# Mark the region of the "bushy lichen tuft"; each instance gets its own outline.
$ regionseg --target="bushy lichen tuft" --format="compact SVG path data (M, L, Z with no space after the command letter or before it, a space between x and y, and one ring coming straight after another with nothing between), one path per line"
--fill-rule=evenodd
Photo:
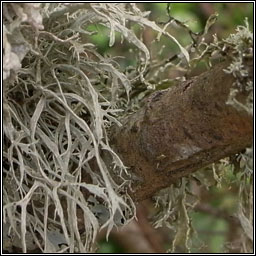
M227 39L223 40L225 47L229 49L232 60L230 66L223 71L234 76L236 80L234 86L231 90L227 103L233 106L238 109L246 110L249 114L253 115L253 86L252 79L249 75L247 66L249 65L248 60L252 60L253 54L253 45L252 47L253 39L253 34L249 29L249 25L247 19L245 21L245 26L238 26L235 34L231 34ZM247 92L246 102L241 102L235 98L239 92Z
M4 102L3 106L4 118L4 138L3 159L4 165L3 212L5 227L5 249L9 241L17 240L24 253L37 247L43 252L89 252L100 228L107 227L107 236L112 227L128 223L135 215L135 206L127 192L129 185L127 168L109 144L108 130L113 124L121 125L116 115L126 109L130 101L132 85L139 81L145 81L144 77L150 58L149 50L137 36L131 25L147 26L173 40L178 45L188 62L188 53L171 34L165 31L155 23L147 19L149 12L142 12L133 4L83 3L44 3L40 4L12 3L4 3L4 20ZM91 26L104 26L109 33L109 48L116 44L116 34L121 35L122 41L126 40L134 54L136 65L131 71L122 68L117 58L101 55L91 39L98 29L91 31ZM30 240L34 241L34 247L29 242Z

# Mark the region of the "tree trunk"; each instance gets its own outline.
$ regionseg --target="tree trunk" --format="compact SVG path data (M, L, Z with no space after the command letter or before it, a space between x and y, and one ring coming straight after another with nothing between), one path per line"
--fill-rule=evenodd
M129 167L132 174L133 186L132 198L137 201L145 199L153 195L156 191L168 186L176 180L220 159L239 152L251 144L253 135L253 119L246 111L239 111L232 106L225 104L235 79L231 74L227 74L222 70L230 64L227 62L223 62L206 72L200 75L169 89L153 93L146 101L144 106L137 112L125 118L122 128L114 127L112 131L112 143L125 165ZM242 101L246 97L245 93L240 93L238 100ZM252 65L248 65L250 74L252 74Z

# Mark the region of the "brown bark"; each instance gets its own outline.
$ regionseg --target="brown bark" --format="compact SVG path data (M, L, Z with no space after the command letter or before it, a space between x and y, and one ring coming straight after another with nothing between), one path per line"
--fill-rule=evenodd
M126 118L121 128L113 128L113 136L112 143L123 160L125 165L129 167L132 174L133 184L133 192L131 194L135 200L142 200L151 196L160 189L168 186L179 178L189 174L203 167L220 159L239 152L252 143L253 131L253 124L252 117L244 111L239 111L232 106L226 104L227 99L231 88L235 80L233 76L224 72L223 69L227 67L228 63L223 62L206 72L167 90L155 92L147 99L144 106L137 112ZM239 96L241 101L246 96L241 93ZM248 64L249 70L252 75L252 67Z

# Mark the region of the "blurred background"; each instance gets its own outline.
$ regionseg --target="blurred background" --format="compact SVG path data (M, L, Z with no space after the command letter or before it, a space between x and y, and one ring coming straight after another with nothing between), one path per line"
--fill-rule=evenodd
M218 186L212 176L212 169L204 170L205 176L210 187L198 185L197 182L191 183L192 189L200 201L196 205L193 211L189 211L189 216L193 230L192 239L190 243L191 252L198 253L235 253L240 252L241 240L242 233L234 214L238 206L238 201L237 196L241 179L233 170L238 166L232 165L228 165L227 167L218 169L217 171L222 180L221 186ZM160 210L155 208L153 200L147 200L137 204L137 215L138 221L133 221L127 226L112 231L108 241L106 241L104 229L98 236L97 253L157 253L164 252L171 247L174 234L171 229L164 226L154 229L151 224L153 217ZM210 31L210 35L216 33L219 39L227 37L230 33L234 33L237 25L244 25L245 17L248 17L251 30L253 22L253 3L172 3L170 11L171 16L180 21L185 22L193 32L198 32L202 31L209 16L217 12L219 15L217 21ZM135 60L127 42L121 43L121 37L116 32L116 42L114 47L109 47L109 30L100 26L96 27L92 25L90 30L99 32L91 38L103 55L118 56L125 56L120 63L125 67L135 64ZM145 28L143 32L143 38L144 42L151 50L151 55L158 58L169 58L179 52L177 45L163 37L155 46L153 40L157 35L150 29ZM160 23L168 22L167 7L167 3L140 3L136 5L143 11L151 11L150 20ZM173 27L169 32L185 47L191 40L187 32L183 29L179 27ZM140 28L133 25L135 31ZM212 41L211 36L205 40Z
M214 26L210 30L210 34L207 39L211 42L211 34L217 34L218 38L226 38L230 33L234 33L237 26L240 25L244 25L245 16L247 17L250 25L250 29L252 29L253 19L253 3L171 3L169 12L171 16L179 21L184 22L194 33L202 31L209 16L215 13L219 14L217 21ZM124 66L133 64L135 60L128 42L122 42L120 35L117 31L115 34L116 40L114 47L109 47L109 29L99 25L92 25L88 30L99 32L92 37L94 44L98 46L98 50L103 54L116 56L119 54L126 57L123 61ZM154 44L154 40L157 34L149 28L145 27L143 34L143 40L150 50L153 58L155 54L159 55L159 49L161 49L160 57L166 58L180 51L176 44L166 37L161 37L160 42L156 42L156 47ZM149 19L159 24L163 23L168 21L169 17L167 13L167 3L137 3L136 5L143 11L150 11ZM172 35L184 46L188 45L192 41L189 35L183 28L173 25L175 26L168 27L168 32ZM138 36L140 35L140 26L133 24L130 26L136 31ZM157 52L153 52L155 47Z

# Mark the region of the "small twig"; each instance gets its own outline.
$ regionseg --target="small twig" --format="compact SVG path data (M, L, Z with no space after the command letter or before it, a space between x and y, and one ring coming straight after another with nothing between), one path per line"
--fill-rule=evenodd
M78 37L79 35L79 33L74 34L74 35L69 38L65 39L61 39L56 36L53 34L49 32L45 31L39 31L39 35L46 35L50 37L54 40L61 43L66 43Z

